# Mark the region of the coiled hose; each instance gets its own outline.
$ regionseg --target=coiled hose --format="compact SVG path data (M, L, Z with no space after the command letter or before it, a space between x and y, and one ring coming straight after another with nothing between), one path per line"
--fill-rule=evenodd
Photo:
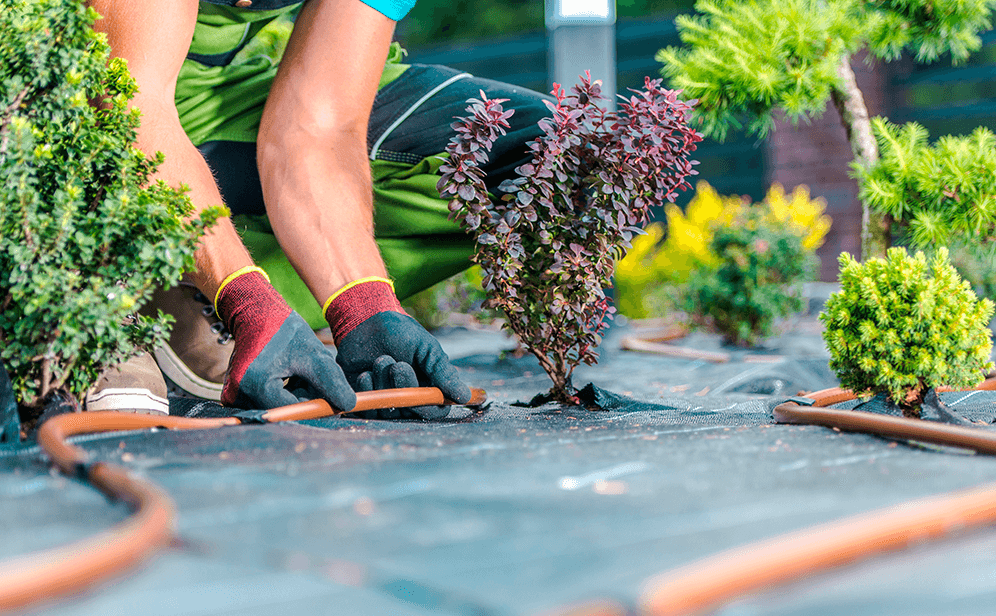
M313 400L270 410L254 416L248 421L236 417L214 418L189 418L116 412L67 413L50 418L38 430L38 443L62 472L89 482L102 491L111 499L125 501L134 513L122 523L95 536L58 548L9 560L0 564L0 611L22 608L44 600L50 600L84 591L132 569L172 542L174 538L175 508L169 496L153 483L132 476L123 468L103 462L89 464L84 451L66 442L67 438L76 435L111 431L159 428L175 430L204 430L249 423L266 423L312 419L342 414L322 400ZM357 405L348 412L353 412L398 407L453 404L436 388L405 388L357 393ZM474 389L470 406L485 403L486 395L482 389Z

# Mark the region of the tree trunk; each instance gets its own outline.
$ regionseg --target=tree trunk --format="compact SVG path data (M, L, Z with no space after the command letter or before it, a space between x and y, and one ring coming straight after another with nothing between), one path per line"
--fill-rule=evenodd
M839 84L832 89L832 100L841 117L856 162L866 168L879 160L878 146L873 133L869 116L862 94L856 83L856 78L850 63L851 57L845 54L838 65ZM866 204L862 204L862 231L861 236L862 260L874 257L884 258L886 251L891 244L891 219L886 215L874 211Z

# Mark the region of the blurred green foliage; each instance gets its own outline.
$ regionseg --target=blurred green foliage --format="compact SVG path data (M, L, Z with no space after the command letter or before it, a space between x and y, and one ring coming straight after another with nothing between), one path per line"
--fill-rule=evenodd
M813 253L804 247L805 229L768 215L763 207L744 207L730 225L716 228L708 249L719 259L717 264L703 264L692 271L688 281L679 291L680 305L696 325L704 325L722 334L727 343L744 347L756 346L775 332L776 321L803 310L802 283L811 279L816 263Z
M452 326L488 326L501 321L501 314L496 310L484 307L487 296L482 287L483 274L480 266L474 266L402 301L405 310L429 331Z

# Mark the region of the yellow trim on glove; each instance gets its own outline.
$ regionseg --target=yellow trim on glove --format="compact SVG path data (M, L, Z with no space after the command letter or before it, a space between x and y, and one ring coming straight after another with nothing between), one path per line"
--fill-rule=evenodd
M270 281L269 277L263 269L257 266L246 266L239 269L227 276L220 285L216 293L213 304L216 312L217 312L217 308L218 300L223 289L236 278L244 274L255 272L260 273L266 280L269 284Z
M393 281L386 278L375 276L370 276L353 281L344 286L331 295L323 305L322 310L322 315L326 314L331 303L344 292L358 285L369 282L383 282L388 284L393 293L395 289Z

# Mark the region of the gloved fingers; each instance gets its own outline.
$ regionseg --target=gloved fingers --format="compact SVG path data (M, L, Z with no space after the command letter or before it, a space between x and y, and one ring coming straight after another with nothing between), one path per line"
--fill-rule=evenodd
M374 389L388 389L418 387L419 383L414 370L408 363L395 361L392 357L384 355L375 360L372 371Z
M365 371L356 376L353 380L352 384L356 392L367 392L374 390L373 379L373 373L370 371ZM359 419L381 419L388 418L383 416L384 410L371 410L358 412L350 414L349 417Z
M371 371L362 373L356 379L357 385L371 388L362 391L416 387L420 386L414 368L406 362L401 362L388 355L382 355L374 360ZM401 418L412 419L423 418L426 414L436 416L440 414L436 407L418 407L410 409L394 408L378 410L375 418L384 419L394 419ZM447 409L442 415L448 413Z
M392 357L388 355L382 355L374 360L370 373L372 378L372 386L373 390L392 389L402 387L410 387L412 382L418 384L414 376L414 372L405 362L398 362ZM391 408L378 410L377 418L386 420L402 418L403 414L401 409ZM404 368L407 367L410 377L406 379Z
M394 387L393 381L391 379L391 368L397 364L395 359L389 355L381 355L373 361L371 370L373 390L390 389Z
M460 379L458 371L451 363L448 357L436 340L430 337L428 343L424 345L415 358L415 367L425 375L430 385L439 388L446 398L458 404L465 404L471 401L472 395L470 387Z
M347 411L353 408L356 404L355 394L340 366L335 359L335 355L319 341L309 328L299 330L295 335L290 346L293 350L288 359L286 376L296 378L302 386L312 394L308 399L322 398L332 406L340 410ZM301 322L306 327L302 318Z
M356 406L356 395L337 365L333 362L330 367L326 366L317 366L303 374L297 374L306 385L307 389L315 394L313 398L322 398L335 408L344 411L350 410Z
M298 402L302 402L319 399L324 399L324 396L306 381L298 377L292 377L285 382L284 389L290 392L296 398Z
M353 386L357 392L365 392L374 390L373 379L373 374L370 370L359 374L354 380Z
M419 383L415 371L410 364L403 362L395 362L388 371L390 375L389 379L392 383L394 388L401 388L418 387Z
M375 361L375 375L379 370L379 385L376 389L417 387L421 385L414 369L408 362L385 361L381 362L382 357ZM446 406L430 405L399 409L398 410L400 418L413 419L439 419L448 415L450 409ZM374 376L374 384L378 386L378 377Z
M301 400L291 392L284 388L283 379L277 377L266 379L260 391L256 392L242 392L266 410L297 403Z
M419 383L414 368L406 362L397 362L388 369L395 388L410 387L418 387ZM415 419L440 419L446 417L450 410L448 406L434 405L424 405L400 410L402 418Z

